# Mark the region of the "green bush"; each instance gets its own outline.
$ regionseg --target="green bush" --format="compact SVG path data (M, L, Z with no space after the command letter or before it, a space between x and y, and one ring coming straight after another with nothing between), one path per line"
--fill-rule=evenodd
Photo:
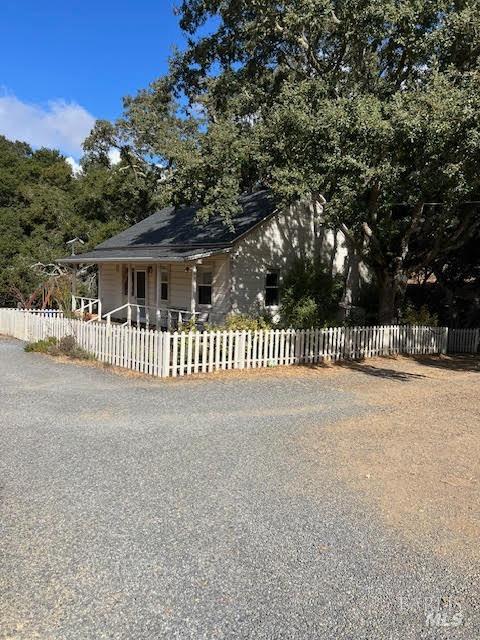
M327 325L338 324L339 304L342 298L344 287L343 277L339 276L332 276L320 260L298 261L284 279L281 294L281 304L280 308L281 324L286 327L303 328L321 327Z
M223 325L206 325L206 330L211 331L218 331L222 330L233 331L246 331L267 330L273 327L271 320L263 316L256 316L245 314L231 314L227 316Z
M411 305L406 306L402 313L402 324L409 325L434 326L438 326L439 319L437 314L431 313L427 305L423 305L417 309Z
M57 345L57 339L53 337L50 337L43 340L39 340L35 342L28 342L24 347L25 352L29 352L50 353L50 350Z
M53 337L51 337L31 343L27 343L24 348L25 351L43 353L54 356L64 356L79 359L90 359L92 356L78 345L74 336L68 335L58 340Z
M192 317L187 321L182 321L184 322L178 324L177 331L180 332L188 333L197 331L196 321L194 317Z

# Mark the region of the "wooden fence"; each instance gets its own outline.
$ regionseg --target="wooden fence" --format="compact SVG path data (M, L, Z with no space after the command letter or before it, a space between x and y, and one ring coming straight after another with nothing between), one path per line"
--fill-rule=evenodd
M86 323L78 319L63 318L61 314L53 315L48 311L35 313L3 308L0 312L0 332L25 341L34 341L52 336L58 339L72 334L79 345L100 361L156 376L168 377L223 370L270 367L281 365L304 364L402 354L436 354L449 352L476 353L480 342L479 329L453 330L442 327L408 326L345 327L304 330L221 331L170 333L102 323Z
M447 349L449 353L478 353L480 342L480 329L450 329L449 332Z

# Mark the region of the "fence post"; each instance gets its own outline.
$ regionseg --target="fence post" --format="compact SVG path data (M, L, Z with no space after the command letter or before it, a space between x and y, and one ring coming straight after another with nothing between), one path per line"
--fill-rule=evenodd
M21 312L19 313L23 313L23 321L24 319L23 326L23 333L22 340L29 342L28 322L28 318L29 316L28 312L23 311L25 312Z
M161 377L169 377L170 361L170 333L167 331L163 333L162 356L161 373Z
M240 353L239 368L241 369L245 368L246 350L246 332L247 331L243 330L240 335Z

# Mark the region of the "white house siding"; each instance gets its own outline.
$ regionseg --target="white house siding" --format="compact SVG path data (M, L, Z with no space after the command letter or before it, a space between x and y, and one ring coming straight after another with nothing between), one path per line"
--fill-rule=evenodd
M296 259L304 259L320 255L333 274L340 273L345 274L347 283L345 302L350 303L354 298L360 280L365 277L360 263L351 256L342 233L327 228L322 222L322 207L304 202L276 214L236 242L232 252L198 261L200 267L212 266L213 276L212 305L207 307L196 306L202 317L212 323L221 323L229 313L234 312L257 314L264 311L265 280L268 269L280 269L280 281ZM186 267L193 266L193 262L162 263L160 267L169 269L169 301L160 301L160 308L182 309L191 310L191 282L192 274ZM104 313L127 303L127 296L123 295L122 264L99 264L99 286ZM133 269L141 269L147 271L147 305L156 306L156 263L131 264ZM268 309L275 316L275 309Z
M221 322L230 310L229 261L227 256L221 256L206 260L202 260L200 264L204 267L212 267L213 273L212 306L208 307L196 306L196 310L202 313L211 322ZM191 266L195 263L174 262L160 264L161 269L167 269L169 273L169 301L160 301L159 308L182 309L190 310L191 306L192 278ZM128 299L123 292L123 281L122 276L123 268L129 266L121 263L99 264L99 290L104 314L127 303ZM156 294L157 286L156 279L157 263L133 263L131 268L146 271L147 285L147 294L146 305L156 306ZM117 315L124 318L127 312L121 312ZM131 301L135 302L132 296Z
M255 314L264 311L265 282L266 274L269 269L278 269L280 273L280 282L296 259L307 259L317 255L321 256L333 274L346 272L349 267L349 251L342 233L327 228L322 223L322 206L304 202L295 205L280 212L238 241L232 254L231 275L232 307L234 312ZM275 309L268 310L275 315Z
M209 262L213 267L213 279L212 302L212 307L209 311L209 321L212 323L221 323L231 311L230 263L230 258L228 254L217 257Z
M121 266L116 264L99 264L98 271L99 296L101 300L102 304L103 313L110 311L122 305L123 303L121 273Z

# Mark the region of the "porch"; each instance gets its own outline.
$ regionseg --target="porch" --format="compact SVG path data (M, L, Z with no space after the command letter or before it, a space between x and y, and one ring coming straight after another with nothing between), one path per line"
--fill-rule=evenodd
M213 285L222 271L220 262L198 260L194 262L145 264L133 263L103 263L98 265L98 297L94 298L77 295L74 284L72 288L72 311L87 322L96 322L117 323L129 326L173 330L186 325L193 324L201 327L210 320L214 300ZM73 283L77 282L74 275Z
M199 319L203 315L199 312L190 312L184 309L163 308L129 303L103 314L101 299L72 295L72 312L89 323L94 322L116 323L125 326L143 327L147 329L154 328L158 330L174 330L192 323L196 325L200 324Z

